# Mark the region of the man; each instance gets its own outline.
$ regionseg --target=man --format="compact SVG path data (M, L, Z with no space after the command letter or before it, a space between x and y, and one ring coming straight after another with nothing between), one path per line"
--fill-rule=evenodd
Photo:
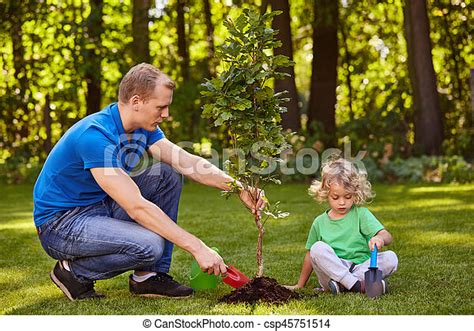
M168 140L158 126L168 115L175 85L170 78L151 65L143 63L133 67L120 82L118 102L108 106L100 112L84 118L68 130L50 153L38 178L34 190L34 219L42 246L49 255L58 261L50 275L52 280L70 300L104 297L94 290L94 281L110 278L129 270L135 270L129 279L130 291L135 294L149 296L186 297L193 293L192 289L175 281L168 273L170 267L173 243L192 254L203 271L217 275L225 273L227 268L221 257L197 238L176 224L182 181L180 173L201 184L227 191L234 180L230 176L200 157L188 153ZM250 188L240 190L240 199L256 214L264 205L263 193ZM147 151L154 158L160 161L133 178L128 175Z

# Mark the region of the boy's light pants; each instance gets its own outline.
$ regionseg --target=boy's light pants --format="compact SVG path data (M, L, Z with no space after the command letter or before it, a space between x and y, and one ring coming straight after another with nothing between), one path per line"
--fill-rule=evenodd
M310 251L311 263L320 283L324 290L329 291L328 283L330 279L338 282L343 285L346 289L350 289L359 280L363 281L365 272L367 271L370 265L370 259L360 264L355 265L351 270L352 262L338 257L330 246L322 241L318 241L312 246ZM396 254L392 251L385 251L377 254L377 263L378 269L382 271L382 275L384 279L389 276L397 270L398 260Z

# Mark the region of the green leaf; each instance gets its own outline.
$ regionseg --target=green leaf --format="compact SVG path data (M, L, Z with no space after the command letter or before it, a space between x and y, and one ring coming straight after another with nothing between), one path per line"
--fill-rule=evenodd
M276 67L285 67L289 66L290 62L289 58L286 56L282 55L278 55L273 58L273 66Z
M227 120L231 119L233 117L231 113L229 112L224 112L219 115L223 118L222 119L226 121Z
M216 104L220 106L225 107L228 105L228 101L225 98L221 97L222 98L218 98L216 102Z

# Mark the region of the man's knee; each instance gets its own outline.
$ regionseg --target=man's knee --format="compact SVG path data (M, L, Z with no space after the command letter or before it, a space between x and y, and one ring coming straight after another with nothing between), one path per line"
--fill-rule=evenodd
M160 259L163 254L164 248L165 243L163 238L153 233L153 238L144 238L142 242L140 243L139 247L135 247L131 252L135 259L142 265L152 265Z

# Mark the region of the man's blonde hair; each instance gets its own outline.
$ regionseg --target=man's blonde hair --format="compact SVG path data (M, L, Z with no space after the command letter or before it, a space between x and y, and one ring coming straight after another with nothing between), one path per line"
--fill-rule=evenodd
M123 103L128 103L132 96L137 95L145 101L149 99L158 83L173 90L176 86L174 81L169 78L168 76L152 65L145 63L140 63L129 70L125 75L120 83L118 96L118 100Z
M352 163L342 158L337 158L329 161L322 166L321 177L321 181L314 180L308 191L310 195L314 197L316 201L321 202L327 201L331 184L336 183L343 185L346 191L354 197L354 204L359 205L363 204L376 195L372 190L370 182L368 181L365 173L360 173Z

